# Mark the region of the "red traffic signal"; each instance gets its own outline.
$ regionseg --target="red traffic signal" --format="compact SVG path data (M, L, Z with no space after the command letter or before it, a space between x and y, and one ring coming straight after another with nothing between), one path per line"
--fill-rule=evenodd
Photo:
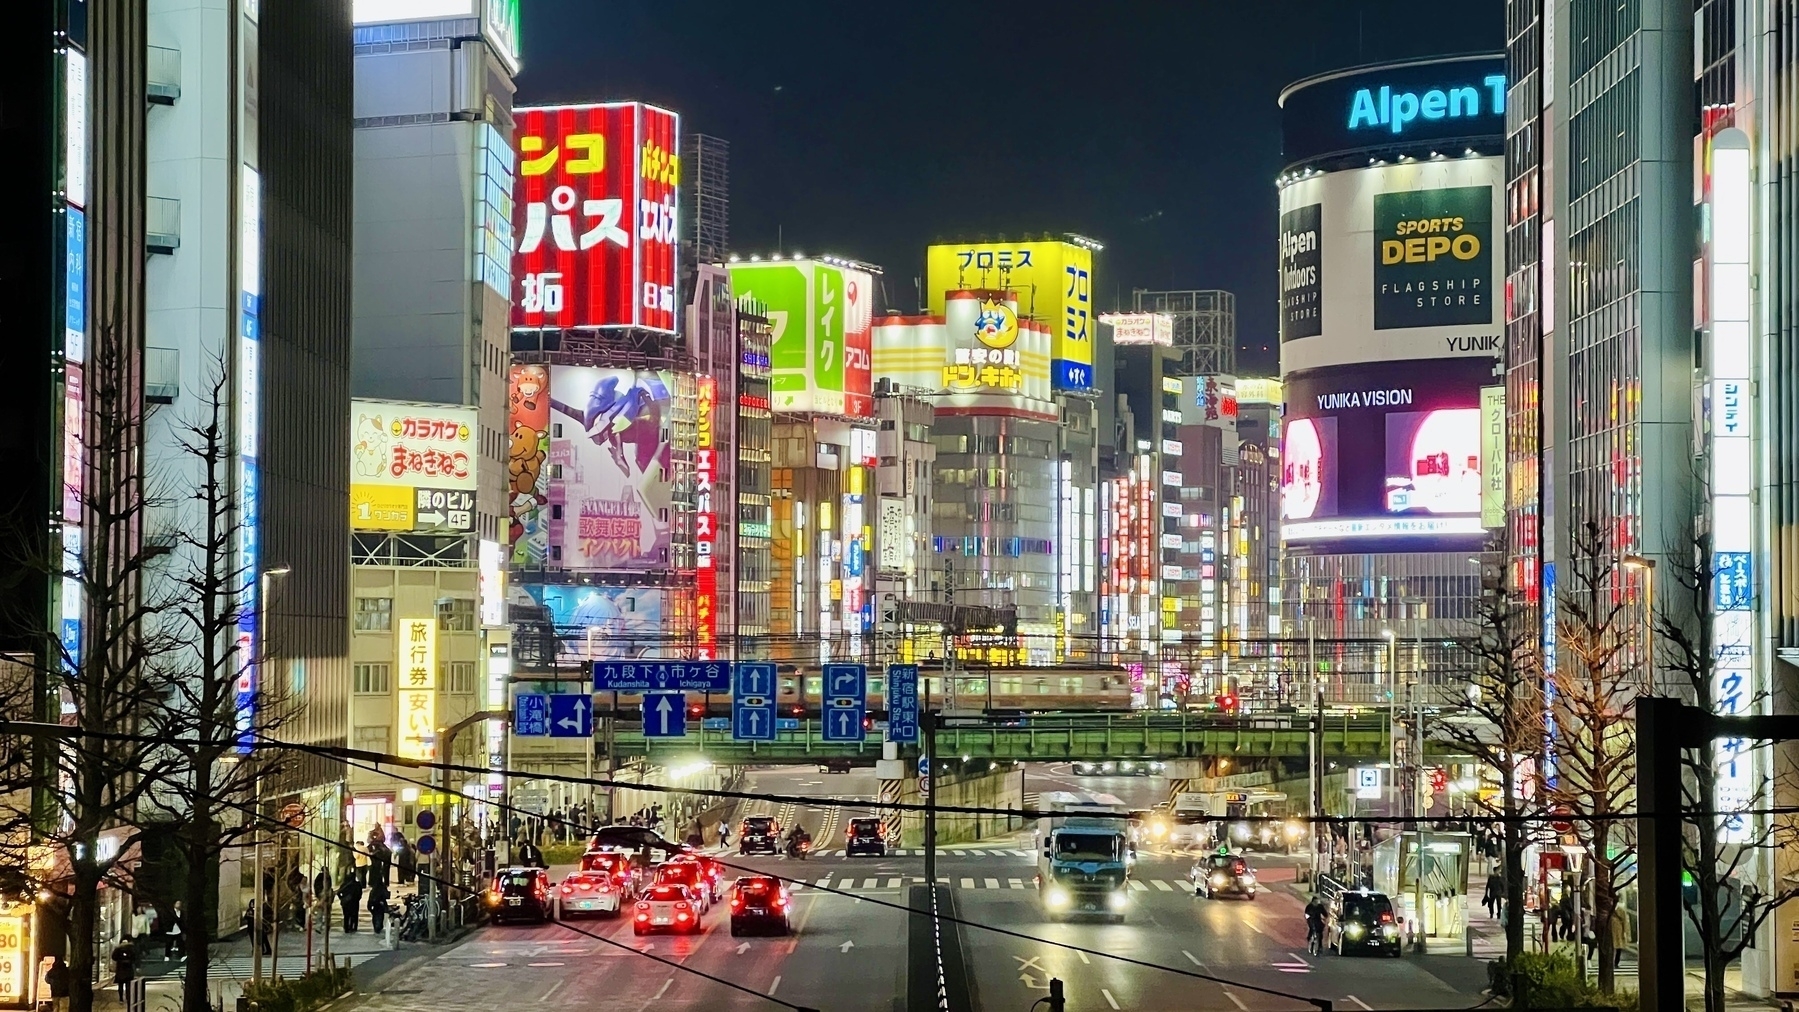
M1439 768L1434 768L1429 771L1428 781L1431 791L1438 794L1446 792L1448 787L1448 774L1446 770Z
M1234 714L1238 711L1239 702L1238 697L1233 693L1225 693L1216 697L1215 701L1219 708L1230 714Z

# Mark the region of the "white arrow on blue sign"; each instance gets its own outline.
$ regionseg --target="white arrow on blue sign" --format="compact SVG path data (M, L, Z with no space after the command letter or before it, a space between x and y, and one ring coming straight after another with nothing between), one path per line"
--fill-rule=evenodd
M732 682L732 736L735 741L772 741L776 739L775 684L777 673L775 664L762 662L745 662L736 664Z
M643 695L643 725L645 737L686 737L686 707L684 693L657 693Z
M518 736L545 736L549 734L549 696L541 694L518 694L514 700L513 733Z
M866 714L867 670L864 664L825 664L822 671L826 698L821 713L821 741L861 742L865 739L864 719Z
M563 694L549 696L549 737L592 737L592 699L584 693L576 695Z

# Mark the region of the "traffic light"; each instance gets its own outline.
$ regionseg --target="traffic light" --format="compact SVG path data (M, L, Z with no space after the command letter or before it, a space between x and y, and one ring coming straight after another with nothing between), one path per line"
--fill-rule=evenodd
M1681 877L1682 900L1684 906L1693 907L1697 905L1699 898L1699 892L1697 884L1690 871L1683 869Z
M1238 697L1233 693L1225 693L1216 697L1216 703L1221 710L1228 715L1234 715L1238 712L1239 702Z

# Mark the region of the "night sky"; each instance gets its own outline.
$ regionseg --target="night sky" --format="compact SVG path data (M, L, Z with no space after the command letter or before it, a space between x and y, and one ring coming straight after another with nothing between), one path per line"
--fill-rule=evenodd
M1272 182L1281 167L1277 96L1284 84L1315 73L1380 60L1503 49L1503 0L1200 0L993 3L629 2L614 0L529 0L524 6L519 104L640 98L678 111L683 127L731 141L731 245L737 253L833 253L883 265L888 306L914 311L926 244L941 240L1079 232L1107 243L1094 269L1100 309L1129 304L1131 288L1225 288L1237 294L1241 374L1274 369L1276 197Z

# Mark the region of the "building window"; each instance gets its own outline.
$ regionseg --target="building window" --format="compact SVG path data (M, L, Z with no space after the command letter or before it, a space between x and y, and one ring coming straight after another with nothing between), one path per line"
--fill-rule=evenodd
M369 725L367 726L356 726L353 730L353 746L360 750L385 753L389 747L390 729L389 725Z
M476 663L467 661L453 661L444 663L440 672L440 678L447 687L445 691L454 694L472 694L477 690Z
M476 606L473 598L452 598L438 603L437 609L440 632L473 632L476 628Z
M353 693L358 694L376 695L390 692L390 665L386 663L355 663L353 667Z
M356 601L354 628L357 632L392 631L392 598L382 597L357 597Z

